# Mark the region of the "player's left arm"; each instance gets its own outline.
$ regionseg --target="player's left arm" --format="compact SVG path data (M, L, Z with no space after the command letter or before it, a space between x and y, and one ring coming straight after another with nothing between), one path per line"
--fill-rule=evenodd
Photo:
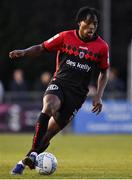
M93 105L92 112L98 114L101 112L102 108L102 98L104 91L105 88L108 80L109 73L109 69L104 69L106 70L101 70L98 78L97 88L97 92L93 99Z
M105 44L105 45L102 49L101 53L100 64L99 62L100 73L98 77L97 90L95 97L93 99L93 105L92 112L94 112L95 114L95 111L97 115L98 114L101 112L102 108L102 98L104 91L105 88L108 80L109 74L109 48L107 44Z

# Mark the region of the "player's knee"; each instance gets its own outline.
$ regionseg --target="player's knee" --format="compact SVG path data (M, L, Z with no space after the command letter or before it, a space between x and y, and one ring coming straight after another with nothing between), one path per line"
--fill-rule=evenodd
M42 112L48 114L49 116L53 116L59 109L61 105L61 102L57 96L53 95L46 95L45 97L44 95L43 102L43 107Z
M56 109L55 104L51 101L47 102L43 105L43 107L42 112L48 114L50 116L54 115L56 113Z

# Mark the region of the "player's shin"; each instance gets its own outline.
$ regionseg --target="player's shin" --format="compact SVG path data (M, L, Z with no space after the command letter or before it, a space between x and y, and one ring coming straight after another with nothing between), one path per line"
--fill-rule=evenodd
M50 118L47 114L43 113L41 113L39 117L35 127L35 131L33 139L32 147L30 151L29 151L27 155L23 160L24 161L22 161L24 165L28 166L30 169L34 169L35 167L35 165L37 154L41 153L37 151L39 150L37 149L41 149L41 142L45 135L47 131L48 123Z
M49 120L50 118L47 114L43 113L41 113L36 124L35 131L33 139L32 147L31 151L26 155L28 155L33 151L37 152L36 151L40 145L40 141L41 142L43 138L46 133L48 125Z

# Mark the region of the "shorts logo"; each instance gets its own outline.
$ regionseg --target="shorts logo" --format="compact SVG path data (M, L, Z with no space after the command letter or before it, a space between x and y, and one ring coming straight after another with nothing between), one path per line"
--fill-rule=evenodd
M52 84L48 86L47 90L58 90L59 88L56 84Z

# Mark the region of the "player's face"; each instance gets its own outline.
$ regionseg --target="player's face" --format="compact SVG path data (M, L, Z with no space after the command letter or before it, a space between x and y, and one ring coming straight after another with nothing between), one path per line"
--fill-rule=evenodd
M88 15L87 20L81 21L79 24L79 36L83 39L92 39L95 32L96 32L98 24L97 18L96 15L94 19L89 16Z

